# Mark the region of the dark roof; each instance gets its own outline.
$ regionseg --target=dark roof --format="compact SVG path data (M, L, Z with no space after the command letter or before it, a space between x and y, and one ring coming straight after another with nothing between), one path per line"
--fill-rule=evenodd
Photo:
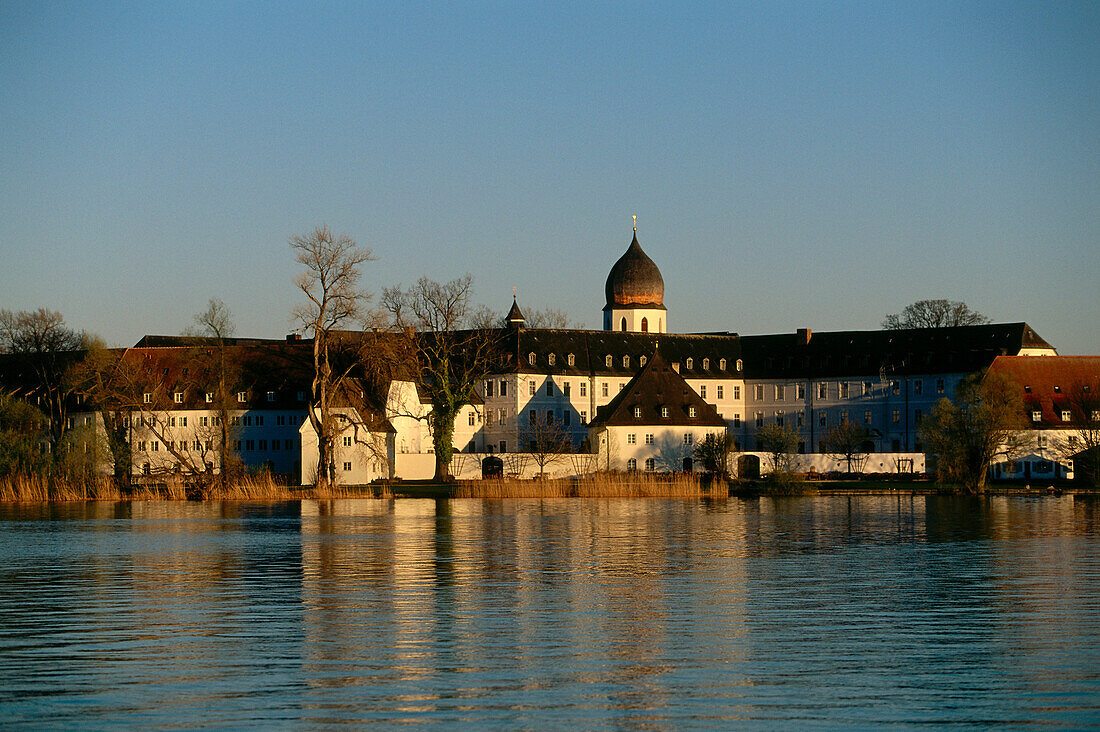
M522 325L527 321L519 308L515 296L512 305L504 320L511 324Z
M781 378L808 378L883 373L891 375L974 372L988 367L997 356L1017 354L1022 348L1052 348L1025 323L1018 323L936 328L860 331L814 332L802 329L796 333L741 337L746 379Z
M653 425L702 426L726 427L726 423L713 406L704 401L668 363L659 349L609 404L599 408L595 422L602 426ZM662 416L662 408L668 408L669 417ZM694 406L694 417L690 414Z
M1100 409L1100 356L1003 356L995 359L989 369L1010 377L1019 385L1028 423L1031 427L1070 428L1091 421L1091 415L1083 412ZM1041 411L1041 420L1037 423L1031 418L1034 411ZM1069 411L1072 419L1068 423L1062 419L1062 411Z
M194 336L150 335L146 334L134 346L135 348L158 347L189 347L197 345L207 345L217 343L217 338ZM252 345L275 345L287 342L296 342L301 340L294 336L289 336L285 339L239 338L231 337L223 339L227 345L237 346Z
M610 271L605 284L606 305L605 310L615 307L638 307L663 308L664 282L657 265L644 252L641 248L635 231L633 239L627 251L615 262Z

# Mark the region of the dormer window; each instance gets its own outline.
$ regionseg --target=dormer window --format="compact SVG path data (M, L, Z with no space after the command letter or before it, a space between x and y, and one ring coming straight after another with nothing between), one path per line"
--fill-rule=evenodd
M640 406L635 406L633 410L633 414L634 418L639 419L641 418L641 410Z
M178 404L183 404L183 392L175 392L173 395L173 401Z
M528 361L529 365L533 366L536 365L536 355L534 352L530 352L528 356Z
M1061 417L1062 421L1067 422L1071 421L1071 414L1070 410L1061 410Z
M146 392L144 393L143 394L143 403L148 404L152 402L152 394L147 392Z
M243 391L237 393L237 398L238 402L243 403L247 401L247 392Z
M719 360L719 369L723 371L727 370L727 362L724 358Z
M639 359L639 365L643 367L646 365L647 361L647 357L642 355Z
M575 365L575 358L574 354L571 353L567 355L567 364L571 367Z
M1025 385L1024 388L1025 393L1029 393L1028 394L1032 393L1032 389L1030 385Z
M555 365L556 359L555 354L552 353L547 356L548 361L548 365L553 366Z
M605 357L605 367L609 369L613 368L613 358L610 354Z
M688 413L689 413L689 417L695 417L696 415L696 408L693 406L689 406Z
M268 391L266 394L266 398L268 402L276 402L276 391Z
M703 364L702 366L703 370L709 370L710 366L709 358L704 358L703 360Z
M666 406L662 406L661 409L661 415L664 419L665 418L669 417L669 408Z
M1034 410L1031 414L1032 422L1040 422L1042 419L1042 414L1040 410Z
M1061 389L1060 385L1055 385L1053 388L1055 393L1060 394L1062 393L1062 389Z
M630 359L629 355L624 355L622 359L622 362L623 368L629 368L630 363Z
M693 359L689 357L685 359L684 365L686 370L692 370L693 368Z
M736 360L736 371L741 372L743 368L743 363L741 359Z

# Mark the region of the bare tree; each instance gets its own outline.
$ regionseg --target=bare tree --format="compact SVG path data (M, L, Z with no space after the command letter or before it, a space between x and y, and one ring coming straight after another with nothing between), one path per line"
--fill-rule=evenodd
M791 460L797 444L797 434L792 427L776 424L767 424L757 429L756 438L760 451L768 453L773 472L786 473L791 472Z
M862 467L866 454L864 444L868 438L869 434L866 428L855 424L845 419L827 432L825 439L827 453L832 459L846 461L846 473L852 473L854 464L857 472L862 472Z
M355 363L335 370L333 354L336 331L342 326L363 319L369 295L360 289L361 265L373 259L369 249L364 249L346 235L334 235L327 226L321 226L308 233L291 237L290 245L298 261L306 269L295 279L295 284L307 298L307 302L294 309L293 316L300 324L303 331L313 338L313 375L309 413L310 422L318 437L318 468L316 472L316 486L320 488L335 482L334 446L338 429L333 412L333 400Z
M918 301L908 306L899 314L888 314L882 322L881 327L888 330L916 328L933 328L989 324L990 318L972 309L964 302L939 299Z
M727 432L722 432L718 434L709 434L695 446L693 453L695 458L702 462L705 471L725 476L729 474L729 455L734 449L734 438Z
M231 339L235 329L230 310L222 300L211 297L205 310L194 315L194 325L184 334L192 337L194 343L189 361L193 364L192 372L196 375L196 386L209 395L207 403L216 418L208 421L207 434L198 437L204 446L208 441L214 444L218 465L218 482L224 487L239 471L241 465L238 453L233 448L233 428L231 411L238 407L233 391L241 376L241 365L234 352Z
M1025 426L1020 388L1012 379L998 372L991 372L976 374L959 383L955 401L941 399L921 424L919 432L936 458L938 478L941 483L961 485L969 493L980 493L984 491L989 466L998 454L1010 459L1019 453L1027 443L1023 430Z
M583 329L585 324L570 320L566 312L559 309L545 308L531 310L526 316L526 326L530 328L565 329Z
M1075 383L1066 390L1066 403L1070 407L1073 427L1068 430L1068 434L1058 439L1054 446L1060 457L1074 460L1074 469L1086 482L1095 487L1100 485L1100 379L1095 378L1090 381L1083 381Z
M84 333L68 328L59 312L41 308L35 311L18 311L0 310L0 350L23 357L35 378L34 390L39 405L48 418L48 434L51 451L56 459L60 459L60 451L67 426L68 400L74 391L71 368L82 356Z
M496 346L500 330L470 327L470 317L475 311L471 305L472 275L467 275L443 284L424 278L405 291L400 286L384 289L382 299L383 307L389 312L394 332L406 339L410 352L415 353L419 372L417 383L421 393L428 397L433 408L426 416L433 442L435 458L435 481L449 481L455 419L463 407L472 403L477 384L489 372L497 356Z
M562 423L554 420L549 413L541 419L537 414L532 414L530 419L523 425L519 433L520 449L530 454L532 458L539 468L539 476L543 477L547 465L554 463L573 452L574 448L571 436Z

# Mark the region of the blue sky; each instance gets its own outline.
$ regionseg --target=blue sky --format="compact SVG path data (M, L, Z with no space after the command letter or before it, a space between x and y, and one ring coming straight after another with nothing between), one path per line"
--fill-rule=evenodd
M296 267L286 239L322 223L350 235L377 255L363 274L368 289L473 273L479 301L505 312L514 286L524 307L557 307L591 327L599 327L606 273L630 242L631 214L638 214L639 241L663 271L671 330L754 333L875 328L885 314L923 298L961 299L1000 322L1025 320L1063 353L1100 353L1100 5L1093 3L568 3L380 4L6 2L0 14L0 308L52 307L74 325L126 346L146 333L178 334L213 295L230 304L241 335L280 337L289 331Z

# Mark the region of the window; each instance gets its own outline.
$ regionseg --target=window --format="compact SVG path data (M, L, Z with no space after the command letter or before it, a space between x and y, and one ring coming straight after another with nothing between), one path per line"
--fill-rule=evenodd
M150 442L151 451L155 451L153 452L159 451L159 442L155 440L154 440Z
M605 382L601 384L602 390L602 396L604 397L608 397L609 395L609 389L608 384L609 383Z
M1063 393L1062 392L1060 385L1054 385L1053 389L1055 393L1059 394Z
M144 452L146 449L146 442L144 441L139 441L138 444L138 451Z
M580 412L580 416L581 424L585 424L587 421L587 411L585 410L581 410Z
M633 472L637 470L637 461L634 457L627 460L627 470Z
M293 440L288 439L284 441L284 448L287 450L291 450L293 447Z
M923 380L914 380L912 383L914 395L922 395L923 391Z
M645 436L645 444L650 445L654 444L654 435L648 432Z
M893 425L900 425L900 419L901 413L899 409L893 409L891 419Z
M548 365L553 366L555 365L556 361L556 359L555 354L552 353L547 356L548 361Z
M251 426L252 424L252 417L250 416L246 416L243 418L243 422L245 426Z
M587 396L587 383L583 381L579 383L579 396L583 397Z
M168 426L171 427L175 427L176 425L176 417L172 416L168 417Z
M272 450L275 451L279 451L281 447L281 441L276 439L272 441Z
M621 325L620 330L624 332L627 330L627 322L625 317L624 316L621 320Z
M564 425L569 426L571 423L571 412L567 409L563 410L563 414L562 416Z
M683 436L683 443L686 445L693 445L693 435L690 433L685 433Z
M214 393L210 392L206 392L205 395L205 402L208 403L212 403L214 398Z
M801 384L796 385L796 399L801 400L805 399L805 386Z
M693 406L689 406L688 413L689 413L689 417L695 417L696 415L696 408Z
M699 389L699 393L701 398L706 399L707 393L707 387L704 383L704 385L700 385Z
M945 388L944 379L937 379L936 384L936 388L937 394L944 394Z
M276 391L266 391L266 398L268 402L276 402Z
M661 414L662 418L666 418L669 417L669 408L666 406L662 406L661 409Z
M709 358L704 358L702 364L702 369L704 370L708 370L710 369L710 365Z
M629 355L624 355L622 358L622 364L623 368L629 368L630 363L630 359Z
M645 471L655 471L655 458L647 458L645 461Z
M178 404L183 403L183 392L175 392L173 395L173 401Z
M619 382L618 387L618 391L622 391L625 385L625 382Z
M754 394L754 400L759 401L763 401L764 397L764 384L757 384L753 386Z
M285 424L285 416L283 415L277 415L276 418L276 425L279 426L284 426Z
M922 418L922 409L914 409L914 423L919 426Z
M797 412L796 423L798 427L803 427L805 424L805 417L804 412Z
M1033 422L1041 422L1042 416L1041 410L1035 410L1031 412L1031 418Z
M298 391L296 395L296 399L300 402L304 402L306 398L306 394L305 391Z
M567 397L567 398L571 396L571 383L567 381L563 385L562 390L563 396Z
M1076 448L1078 444L1078 437L1076 436L1072 435L1068 437L1068 445L1072 448Z
M891 393L896 396L900 394L900 382L896 380L890 381Z
M571 353L567 355L567 365L571 367L575 365L575 355Z
M818 399L827 399L827 383L823 382L818 385Z
M347 461L343 462L343 471L346 472L350 472L352 469L352 464L350 461Z
M546 416L546 425L550 425L554 423L554 410L548 410Z
M781 401L785 399L785 385L776 384L774 388L775 388L775 397L776 401Z
M639 357L639 366L644 367L647 362L647 358L644 355Z
M1100 410L1091 410L1091 421L1095 422L1100 420Z
M862 395L867 396L871 395L873 388L873 383L869 381L862 381Z
M180 426L185 427L187 426L187 422L188 418L186 416L182 416L181 418L180 416Z
M627 444L633 445L636 444L636 435L633 433L627 433Z
M839 413L840 422L843 423L848 421L848 414L847 410L841 410Z
M763 427L764 423L764 411L756 411L754 414L755 424L757 428Z
M783 410L779 410L775 412L775 418L777 426L783 426L785 422L785 414Z
M611 355L607 355L605 358L605 367L609 369L612 368L613 364L613 360Z
M716 385L716 396L717 400L722 400L724 397L724 390L723 385Z
M693 359L689 357L685 359L684 365L686 370L692 370L693 368Z
M736 362L736 371L741 372L743 368L743 361L739 358Z
M533 425L536 424L537 419L536 410L529 410L529 423Z
M501 380L499 384L499 396L503 397L507 396L507 381Z
M260 440L259 441L259 449L263 451L267 449L267 441L266 439L262 439Z
M646 317L643 317L641 321L641 332L648 332L648 321Z
M554 385L552 380L548 379L545 386L546 386L545 392L547 396L553 396L554 392Z
M497 414L497 422L501 427L505 426L505 409L498 409Z
M255 442L252 438L245 441L245 450L250 451L255 450Z
M845 399L849 398L849 386L848 382L840 382L838 386L839 386L839 399Z
M637 419L641 418L641 410L640 406L635 406L633 409L633 415L635 419Z
M872 423L872 413L869 409L864 412L864 424L869 425Z
M741 417L739 413L735 413L732 418L734 427L741 427Z
M719 369L723 371L727 370L727 360L723 358L719 360Z
M242 403L247 401L247 392L242 391L237 393L237 398L238 402Z
M507 452L507 444L505 440L501 440L499 444L499 450L502 454Z
M1061 410L1061 417L1062 421L1067 422L1071 421L1071 414L1070 410Z
M732 398L738 401L741 397L741 389L739 385L734 385L732 388Z
M819 426L823 427L827 427L827 416L824 412L819 415Z
M536 382L532 380L533 381L529 381L529 396L535 396L536 392Z
M485 398L489 398L493 396L494 388L494 382L490 380L484 381L484 386L483 390Z
M472 427L476 425L475 413L471 412L468 417L468 426ZM491 413L487 409L486 413L487 419L487 426L491 426L490 422L492 421L487 418L491 417Z
M256 418L256 425L261 426L264 424L264 416L262 415L257 415Z
M152 402L152 397L151 393L145 392L147 393L143 393L143 403L147 404Z
M534 352L530 352L528 356L528 361L529 365L534 366L536 363L536 355Z

